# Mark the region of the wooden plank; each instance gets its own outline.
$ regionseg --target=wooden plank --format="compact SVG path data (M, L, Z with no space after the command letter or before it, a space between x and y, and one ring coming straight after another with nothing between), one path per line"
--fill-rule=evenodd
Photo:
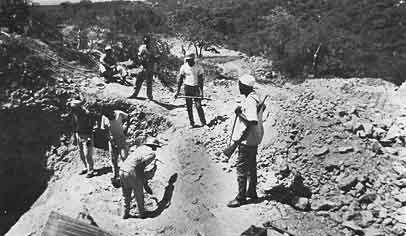
M72 218L67 216L62 215L53 211L52 211L49 217L44 230L41 236L113 236L113 235L99 228Z

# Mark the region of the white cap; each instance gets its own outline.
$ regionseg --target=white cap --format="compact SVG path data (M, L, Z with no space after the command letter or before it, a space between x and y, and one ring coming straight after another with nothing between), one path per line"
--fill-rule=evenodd
M195 54L193 53L189 53L191 54L187 54L185 58L185 60L194 59L195 59Z
M111 45L107 45L105 48L106 52L108 50L110 50L112 49Z
M78 107L82 105L82 101L75 99L74 99L70 101L69 104L71 107Z
M249 74L245 74L241 76L240 75L239 81L243 84L250 87L254 87L255 83L255 77Z

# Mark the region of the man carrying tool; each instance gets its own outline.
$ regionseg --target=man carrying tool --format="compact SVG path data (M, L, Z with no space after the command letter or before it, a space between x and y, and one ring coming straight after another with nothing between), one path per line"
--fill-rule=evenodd
M69 103L71 108L72 114L72 118L74 130L74 142L78 147L81 160L85 168L79 173L80 175L87 174L86 177L89 178L93 177L95 175L93 157L93 136L92 134L94 125L93 120L88 109L84 108L80 100L73 100Z
M146 215L145 213L144 202L144 194L143 189L146 189L146 191L152 193L147 183L147 179L153 176L146 176L145 170L148 165L154 161L156 156L155 152L159 146L161 147L160 143L157 139L153 138L148 138L146 142L135 150L131 152L126 160L122 164L120 170L120 177L121 181L124 200L125 203L123 219L126 219L130 217L131 195L133 190L135 196L139 212L139 217L143 219Z
M253 200L258 198L256 190L257 180L257 175L256 158L258 146L262 140L264 132L262 116L265 107L264 102L256 92L254 89L255 79L253 76L247 74L240 77L239 82L239 89L241 94L245 96L245 100L242 104L243 106L236 107L235 112L237 117L235 131L232 137L233 141L238 144L238 156L236 164L237 172L238 194L234 200L230 201L227 205L229 207L239 207L247 202L247 197ZM249 185L247 191L247 180L249 177Z
M126 135L129 124L129 118L128 114L122 111L118 110L114 110L111 108L107 108L103 111L103 115L101 119L101 127L108 131L109 140L108 144L113 175L112 182L119 178L118 159L120 155L122 162L126 159L128 155L128 146L126 140Z
M109 45L108 44L105 48L105 52L100 58L100 73L105 79L107 83L114 82L114 74L118 73L117 72L116 67L116 60L113 55L112 47Z
M204 79L203 77L204 73L203 68L199 65L195 63L195 56L193 53L187 55L185 59L185 63L181 66L179 74L178 87L177 91L175 95L175 100L179 95L182 84L184 84L184 91L185 93L187 110L191 128L196 127L194 122L193 111L193 99L195 104L202 126L206 126L206 121L204 111L201 104L201 101L203 97L203 85Z
M153 51L151 43L151 39L150 36L144 36L143 40L143 44L139 47L138 52L138 59L140 60L142 67L142 71L140 72L136 81L135 87L135 91L134 92L129 98L137 98L143 82L146 80L147 90L147 96L149 100L153 100L152 90L152 86L154 69L154 59Z

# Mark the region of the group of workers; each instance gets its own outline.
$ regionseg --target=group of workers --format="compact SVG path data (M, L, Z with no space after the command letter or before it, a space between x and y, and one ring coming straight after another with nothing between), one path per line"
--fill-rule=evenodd
M148 168L152 162L156 161L155 154L156 149L162 146L161 142L157 139L149 136L144 143L137 148L129 148L127 141L127 131L130 119L128 114L120 110L115 110L111 108L106 108L102 109L100 119L94 119L92 114L87 110L81 100L75 99L69 102L73 122L74 140L79 149L79 155L85 168L78 173L82 175L86 174L87 179L97 175L97 171L94 170L93 152L94 146L94 131L97 126L106 131L107 143L113 175L111 179L112 183L115 187L122 187L125 206L123 218L126 219L130 217L131 194L134 192L139 211L139 217L146 217L144 206L144 189L149 190L148 180L152 178L156 168L156 163L152 168ZM118 166L119 159L122 163Z
M141 146L135 149L129 149L126 141L129 116L125 112L108 108L102 111L100 127L108 132L108 147L110 154L113 173L112 183L119 181L122 189L125 204L123 218L130 217L131 194L134 192L140 216L145 218L146 214L144 207L144 189L148 192L147 180L152 177L146 170L150 164L157 160L155 152L162 144L156 139L150 138ZM237 196L226 205L229 207L237 207L247 203L247 200L254 200L258 198L256 189L257 179L256 155L264 134L262 115L265 108L264 102L254 88L256 78L251 75L247 74L240 77L238 83L240 94L244 96L245 100L242 105L235 108L235 121L233 129L232 140L238 143L238 155L236 163L238 190ZM179 96L183 84L185 94L187 111L191 128L195 128L192 106L195 102L202 127L207 125L201 102L203 95L204 72L202 66L196 63L194 54L187 54L185 58L185 63L181 66L178 77L178 85L175 98ZM91 120L89 113L80 101L75 100L70 103L75 127L75 137L79 150L81 159L85 167L80 173L90 178L96 175L93 165L93 142L92 131L94 124ZM150 47L150 39L146 37L138 53L143 69L140 76L137 80L134 93L130 98L137 97L143 81L147 80L147 98L152 99L153 56ZM102 64L108 68L112 65L110 48L106 48L106 53L101 59ZM118 166L119 158L123 162ZM106 69L105 73L111 73Z

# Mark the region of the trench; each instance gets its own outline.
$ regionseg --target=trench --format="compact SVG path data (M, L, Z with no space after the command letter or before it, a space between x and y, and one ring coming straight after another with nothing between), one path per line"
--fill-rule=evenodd
M0 235L6 234L10 229L19 219L23 214L30 210L30 208L46 189L49 182L55 174L53 167L62 159L54 156L62 155L66 157L67 153L60 153L60 149L77 152L76 148L72 149L67 149L68 145L72 145L69 137L72 133L69 124L66 119L61 119L61 113L44 111L39 108L18 107L18 108L0 111L0 231ZM98 101L93 103L89 107L92 112L101 111L103 108L108 107L129 112L131 118L129 132L129 140L130 145L136 145L142 142L149 136L155 136L160 132L170 127L171 124L162 116L158 114L143 111L137 107L121 102L115 103Z
M12 225L18 220L21 215L25 213L46 188L48 181L52 175L52 171L46 168L47 156L47 151L59 143L59 138L63 129L63 125L60 119L56 113L43 111L37 108L20 108L8 110L2 110L0 116L0 176L0 234L2 235L7 232Z

